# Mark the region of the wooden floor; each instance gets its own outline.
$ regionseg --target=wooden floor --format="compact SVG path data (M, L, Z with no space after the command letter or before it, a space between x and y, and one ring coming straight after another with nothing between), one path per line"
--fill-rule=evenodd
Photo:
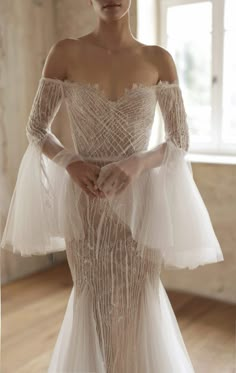
M51 354L61 325L72 285L71 277L67 263L63 263L51 269L12 283L2 287L2 349L1 354L2 360L1 373L46 373ZM186 345L195 369L195 373L236 373L236 306L185 294L168 291L168 295L174 310Z

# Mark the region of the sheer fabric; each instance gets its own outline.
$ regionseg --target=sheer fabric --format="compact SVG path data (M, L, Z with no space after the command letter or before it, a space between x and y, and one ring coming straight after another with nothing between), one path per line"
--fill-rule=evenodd
M8 211L10 200L10 196L8 188L8 184L5 173L2 173L0 170L0 237L2 234L3 227L3 223Z
M126 89L123 95L115 101L110 100L97 85L65 81L41 77L26 129L29 144L21 162L4 232L1 246L23 256L40 255L65 249L73 281L73 286L49 366L48 373L131 373L192 373L194 370L165 290L160 279L162 265L169 268L193 268L202 265L223 260L223 255L211 223L210 218L193 178L190 164L186 162L185 155L189 147L189 133L181 90L177 82L171 83L160 81L157 85L147 86L136 84ZM74 182L65 169L67 163L76 159L88 160L103 167L109 167L109 163L146 150L148 146L157 103L159 104L165 125L165 152L161 165L144 171L119 195L92 199ZM74 147L74 152L67 151L51 131L51 124L63 100L66 104Z
M191 166L184 158L189 146L189 133L181 90L177 82L170 83L160 81L157 85L149 86L134 84L116 101L109 100L98 85L73 82L41 77L26 128L29 144L21 163L4 233L1 246L25 256L36 254L39 255L66 249L65 238L71 237L77 240L83 239L87 233L88 222L84 220L85 208L94 204L78 185L73 182L65 170L65 165L76 159L90 160L102 166L137 152L147 149L157 103L159 104L165 125L165 139L167 144L162 164L143 173L116 198L109 197L104 201L97 201L90 219L97 217L97 235L101 234L105 214L111 220L115 218L132 236L142 256L146 246L152 258L161 256L166 267L191 268L208 263L223 260L223 256L212 226L209 215L193 179ZM53 120L63 100L65 100L75 149L73 153L56 148L58 144L62 145L51 130Z

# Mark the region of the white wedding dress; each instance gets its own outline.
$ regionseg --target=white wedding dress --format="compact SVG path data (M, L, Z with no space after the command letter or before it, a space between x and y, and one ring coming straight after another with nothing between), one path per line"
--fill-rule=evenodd
M65 250L73 281L73 285L62 324L56 342L47 373L189 373L194 371L173 311L160 277L162 265L171 269L191 268L224 260L220 246L215 234L206 208L193 179L191 165L184 159L189 147L189 134L181 91L178 83L160 82L150 87L136 83L115 101L109 100L98 85L41 77L27 125L28 146L21 163L1 244L2 247L24 256L39 255ZM103 198L91 198L74 182L65 169L48 158L42 151L43 143L51 139L51 124L63 100L66 104L75 153L83 159L107 168L110 163L147 149L152 128L156 105L160 106L165 126L165 153L161 166L143 171L120 195Z

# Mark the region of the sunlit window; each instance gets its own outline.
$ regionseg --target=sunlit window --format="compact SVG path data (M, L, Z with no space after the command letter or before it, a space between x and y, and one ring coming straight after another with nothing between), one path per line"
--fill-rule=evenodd
M224 27L224 68L223 77L224 75L223 83L223 115L222 138L223 142L236 144L236 46L236 0L226 0L225 8Z
M176 63L181 87L183 92L191 138L190 151L201 153L218 154L236 154L236 53L235 49L236 39L236 0L205 1L198 0L161 0L162 44L172 55Z

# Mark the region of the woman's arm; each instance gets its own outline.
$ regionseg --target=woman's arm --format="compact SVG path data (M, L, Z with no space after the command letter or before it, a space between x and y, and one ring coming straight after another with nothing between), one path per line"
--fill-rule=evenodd
M65 167L74 160L78 160L78 156L66 149L55 135L51 131L51 124L59 109L64 98L62 82L66 75L66 69L65 58L62 58L64 53L65 53L64 40L62 40L52 46L46 59L42 74L34 100L26 127L26 134L29 142L39 147L43 154L61 166Z
M154 148L139 154L140 160L143 170L160 166L163 160L167 143L167 141L171 141L176 147L184 150L187 152L189 148L189 132L184 104L181 90L179 86L176 67L172 57L167 51L164 52L162 62L161 81L166 83L163 83L158 90L158 102L164 119L165 135L165 141Z

